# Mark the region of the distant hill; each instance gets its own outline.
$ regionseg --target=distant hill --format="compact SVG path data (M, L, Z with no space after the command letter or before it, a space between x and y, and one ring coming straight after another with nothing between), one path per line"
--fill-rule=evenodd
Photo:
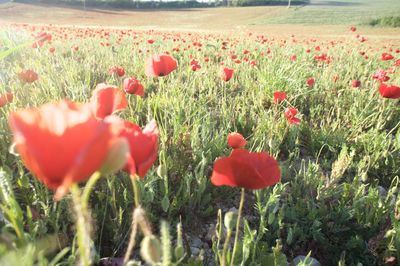
M26 3L33 4L37 3L77 5L84 5L94 7L102 7L125 8L190 8L213 7L228 6L232 7L241 6L250 6L283 5L288 5L289 0L153 0L85 0L87 1L81 0L15 0L14 2ZM307 4L310 0L291 0L291 5L302 5Z

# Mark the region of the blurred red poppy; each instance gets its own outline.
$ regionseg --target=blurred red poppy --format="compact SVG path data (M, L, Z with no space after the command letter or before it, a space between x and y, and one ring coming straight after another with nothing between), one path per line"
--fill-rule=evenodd
M274 98L274 102L278 104L282 102L286 99L287 95L285 92L276 91L278 92L274 92L273 96Z
M43 42L47 41L51 42L52 39L52 35L45 32L41 32L39 33L35 36L35 39L40 42Z
M385 82L389 80L391 78L386 75L387 74L385 70L379 69L381 70L378 70L375 74L374 72L373 79L374 79L378 80L382 82Z
M385 61L392 60L394 58L393 55L392 55L389 53L383 53L381 56L381 60Z
M19 73L18 76L21 81L27 83L32 83L38 79L38 75L35 71L28 69L29 70L25 70Z
M124 93L122 90L115 86L109 85L102 83L103 84L98 84L92 94L91 103L93 108L94 114L98 119L102 119L109 115L113 114L126 108L128 104L128 102Z
M309 78L307 81L307 86L310 87L314 86L315 82L315 79L313 78Z
M9 92L7 92L1 95L0 96L0 108L11 102L12 102L13 98L13 93Z
M353 27L350 27L350 31L355 32L357 30L355 26L351 26Z
M128 140L130 148L130 156L126 165L124 169L132 175L139 175L142 179L151 167L157 158L158 150L158 142L159 132L155 120L152 120L143 130L137 125L133 123L126 121L124 123L124 127L120 135L122 137L124 137Z
M119 76L119 77L123 77L125 75L125 71L123 67L117 66L112 66L114 67L110 67L109 72L110 75L115 74Z
M154 55L146 61L145 70L145 74L149 77L160 77L165 76L169 74L177 68L177 61L171 56L167 54L157 54L159 55Z
M361 81L359 80L352 80L351 84L353 88L359 88L361 85Z
M125 78L123 84L125 92L129 94L132 94L140 96L144 96L144 87L140 82L140 81L133 77L129 78Z
M202 66L200 66L198 61L193 59L190 63L192 71L196 71L202 68L200 67Z
M298 118L296 116L298 112L299 111L295 108L286 108L284 114L287 119L290 125L291 124L300 124L301 120Z
M101 167L107 155L109 148L119 133L119 124L106 121L99 121L93 116L90 105L79 105L65 100L58 103L46 104L38 108L20 110L11 114L9 118L10 127L14 135L14 141L17 150L27 168L41 181L51 189L57 190L55 198L59 199L66 193L71 184L84 181L92 174Z
M396 99L400 98L400 87L394 85L390 85L383 83L382 83L379 88L379 93L380 93L382 97L387 98Z
M265 152L252 152L242 149L234 149L230 156L220 158L215 161L211 178L212 183L217 186L221 186L240 187L250 189L261 189L276 184L280 179L280 169L277 161Z
M222 68L222 80L227 81L228 81L232 78L234 71L235 70L227 67L223 67L225 68Z
M234 149L242 148L246 145L247 141L244 138L240 133L233 132L228 135L228 139L227 141L229 146Z

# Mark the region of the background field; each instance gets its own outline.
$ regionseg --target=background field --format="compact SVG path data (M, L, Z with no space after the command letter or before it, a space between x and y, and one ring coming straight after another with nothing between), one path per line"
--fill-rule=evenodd
M325 1L314 0L307 6L296 6L289 9L283 6L246 7L240 8L212 8L190 9L154 10L90 9L84 10L79 7L36 5L9 3L0 5L0 23L9 23L13 22L26 23L48 23L68 25L120 27L132 27L140 29L208 31L222 31L234 34L248 30L266 33L270 35L284 35L295 34L299 36L338 37L348 37L343 33L347 31L348 25L356 25L363 26L371 19L386 16L398 15L400 10L400 1L394 0L387 0L375 1L371 0L337 1ZM384 38L400 39L400 29L363 27L363 34L372 36L378 35Z

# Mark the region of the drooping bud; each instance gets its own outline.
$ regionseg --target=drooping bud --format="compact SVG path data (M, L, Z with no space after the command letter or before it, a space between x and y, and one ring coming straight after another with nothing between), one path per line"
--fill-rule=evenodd
M143 259L148 263L152 265L153 265L161 261L162 254L161 245L160 241L153 235L149 235L151 236L145 236L141 243L141 245L140 252Z
M237 220L238 216L239 215L235 212L230 211L226 213L224 217L224 224L226 229L228 230L232 230L236 225Z
M118 138L112 145L102 166L100 170L100 172L104 175L112 174L113 173L121 169L126 165L127 161L130 151L129 147L129 143L126 138Z
M157 175L161 178L163 178L167 176L167 169L165 165L161 164L160 164L157 169Z

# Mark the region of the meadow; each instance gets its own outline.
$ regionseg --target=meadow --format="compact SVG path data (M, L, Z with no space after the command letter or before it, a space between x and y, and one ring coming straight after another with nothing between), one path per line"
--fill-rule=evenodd
M249 21L246 13L241 19L249 28L240 32L233 30L212 30L207 25L201 30L148 30L143 27L74 26L25 23L26 13L11 25L4 16L0 36L0 228L0 265L123 265L129 257L129 265L276 265L397 265L400 258L400 201L399 188L400 166L400 44L398 30L348 25L328 26L334 30L324 34L324 28L300 26L276 34L271 34ZM127 152L121 137L114 139L125 148L105 150L108 143L102 142L88 156L74 164L65 162L91 133L86 127L73 125L80 119L87 119L87 125L110 126L112 118L136 123L125 133L131 141ZM58 174L50 178L50 172L60 173L56 166L76 169L90 167L99 155L111 154L112 162L70 182ZM222 160L247 151L254 156L249 162L246 156L221 169ZM298 255L315 258L298 264ZM87 114L86 106L96 106L96 114ZM133 162L120 157L130 151ZM30 144L21 144L25 136L33 140ZM59 133L64 126L73 133ZM313 29L321 31L321 37L315 37ZM105 96L99 93L106 90L114 92ZM65 104L64 99L83 105ZM276 33L286 26L277 26Z

